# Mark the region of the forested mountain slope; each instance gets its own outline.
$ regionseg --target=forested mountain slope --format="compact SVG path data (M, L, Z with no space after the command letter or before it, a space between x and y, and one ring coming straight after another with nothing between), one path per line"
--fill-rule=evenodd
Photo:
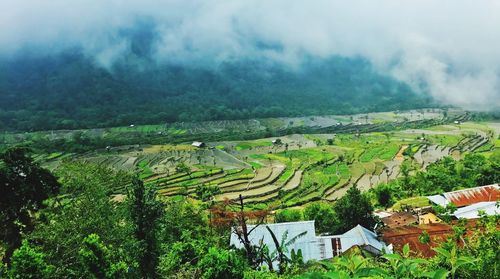
M157 123L177 121L188 121L323 114L340 114L417 108L431 105L428 97L413 93L408 86L388 77L377 74L371 65L363 59L351 59L336 57L324 60L307 59L308 63L294 66L259 60L241 60L208 65L160 63L138 51L122 58L106 70L77 50L51 55L26 54L0 60L0 130L32 130L101 127L146 123Z

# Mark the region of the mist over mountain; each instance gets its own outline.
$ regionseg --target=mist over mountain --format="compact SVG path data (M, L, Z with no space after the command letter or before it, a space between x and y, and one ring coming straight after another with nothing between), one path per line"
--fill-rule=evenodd
M416 94L406 85L389 77L378 74L366 60L335 57L325 60L312 59L295 69L271 61L255 60L224 62L212 67L201 67L171 64L155 64L139 49L138 54L130 55L124 60L115 62L112 68L104 69L77 51L42 57L25 56L3 63L4 67L0 86L0 124L2 129L38 130L43 129L61 129L91 127L104 127L144 123L159 123L177 121L187 121L326 114L339 114L424 107L430 104L429 99Z
M500 108L500 40L496 40L500 21L496 14L500 9L497 1L484 1L479 5L465 1L419 1L404 3L397 1L316 1L312 3L301 1L180 1L176 0L162 1L71 1L57 0L46 3L30 0L6 0L0 10L0 129L33 129L91 127L139 123L335 113L352 113L379 110L414 108L432 105L450 105L477 110L492 110Z

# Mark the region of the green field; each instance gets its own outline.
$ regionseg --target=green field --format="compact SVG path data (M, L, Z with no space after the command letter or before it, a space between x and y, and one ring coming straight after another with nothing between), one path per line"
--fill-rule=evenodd
M255 141L251 142L241 142L236 145L235 149L239 151L240 150L247 150L258 147L266 147L271 146L273 145L271 141Z
M90 140L90 136L103 137L103 146L96 149L71 152L55 151L36 153L36 161L54 169L65 160L81 160L92 163L107 165L113 168L137 174L149 184L159 189L161 194L167 196L186 195L196 199L195 190L198 185L216 185L223 191L215 197L220 201L226 195L232 199L242 194L252 205L275 204L280 200L284 207L300 205L322 199L336 199L347 187L356 184L366 190L380 183L399 176L398 167L403 160L414 161L415 166L424 164L412 156L420 155L419 160L436 160L445 155L437 152L431 156L421 156L447 147L455 151L454 156L461 156L474 146L475 151L487 156L500 147L500 138L488 139L485 143L481 135L489 132L486 124L468 122L458 125L439 123L433 126L415 126L408 130L400 114L388 113L372 114L369 118L372 127L383 131L360 132L355 123L367 123L364 116L337 116L329 120L332 124L342 121L347 132L333 133L308 133L285 136L281 139L288 145L273 145L269 135L265 138L207 141L208 148L197 148L190 145L193 140L204 140L206 135L196 134L196 131L205 131L205 124L144 125L75 131L37 132L26 134L3 134L0 138L4 142L12 142L24 138L35 142L60 137L68 139L76 138L83 147L86 142L95 143ZM285 127L306 127L318 120L314 117L302 117L291 120L277 119L260 119L259 124L271 131ZM133 142L137 140L151 141L153 143L117 146L106 151L107 139ZM383 130L393 124L394 119L399 119L402 129ZM178 136L189 137L189 141L177 142L168 142ZM177 167L181 163L186 165L190 171L177 172ZM396 156L403 146L408 146L403 156ZM238 128L245 131L244 127Z

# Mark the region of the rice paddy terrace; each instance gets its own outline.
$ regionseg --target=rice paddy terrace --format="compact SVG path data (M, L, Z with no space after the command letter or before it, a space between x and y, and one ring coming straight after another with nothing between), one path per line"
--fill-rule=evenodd
M162 196L188 195L197 198L196 189L202 185L218 189L214 197L215 201L233 200L242 195L248 204L257 207L272 205L276 208L297 206L318 200L334 200L342 196L349 186L356 184L361 190L367 190L381 182L397 178L401 174L400 166L406 159L416 168L424 169L429 164L446 156L460 157L467 152L481 152L487 156L494 149L500 147L500 125L496 123L481 123L467 122L467 116L460 112L455 113L454 118L444 117L441 110L420 111L422 112L380 113L350 116L283 118L189 125L185 123L169 124L160 131L156 126L112 128L117 132L142 129L155 134L168 132L192 135L207 144L202 148L191 146L190 142L179 143L143 144L110 147L78 154L55 153L38 155L38 159L48 166L54 168L64 160L78 160L106 165L116 169L137 173L148 184L156 187ZM307 129L310 133L296 133L255 139L227 140L222 137L214 141L206 140L203 135L228 131L278 131L291 127ZM100 130L93 130L89 133L105 133ZM114 189L117 194L124 189Z

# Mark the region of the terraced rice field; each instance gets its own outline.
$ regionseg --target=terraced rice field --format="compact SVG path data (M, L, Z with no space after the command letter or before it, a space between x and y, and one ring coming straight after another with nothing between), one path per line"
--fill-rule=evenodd
M251 141L214 143L212 145L217 148L200 150L187 145L171 146L148 146L138 153L129 155L96 157L91 160L112 164L122 168L136 168L147 183L154 185L159 189L160 194L167 196L188 195L195 197L195 190L198 185L215 185L220 189L220 193L215 195L215 201L236 200L241 194L249 205L270 204L280 207L291 207L322 199L331 200L339 199L353 184L365 191L380 183L397 178L400 174L400 165L405 160L413 160L423 168L442 157L482 148L485 152L493 147L497 140L489 138L484 130L479 130L475 133L468 128L466 133L454 126L441 126L425 130L410 130L391 133L344 134L340 135L323 134L317 135L295 135L283 137L281 146L270 143L274 138ZM178 173L173 169L181 161L191 166L191 173ZM203 162L216 161L211 165ZM167 167L171 172L164 172Z
M425 112L384 113L364 115L282 118L234 121L213 121L201 123L180 123L169 125L147 125L135 127L120 127L93 131L97 133L150 133L183 134L211 133L228 129L245 132L250 129L254 131L295 127L320 127L318 134L293 134L279 137L281 144L273 144L274 137L251 140L219 141L207 142L207 148L195 148L188 142L181 144L157 144L114 147L110 150L90 152L76 156L72 159L110 166L116 169L135 173L149 185L157 188L162 196L186 195L196 198L196 189L201 185L218 187L219 191L214 197L215 202L227 199L233 200L242 195L250 206L263 207L271 204L275 207L293 207L319 200L335 200L344 195L348 188L354 185L365 191L378 184L397 178L400 174L400 166L406 159L423 168L447 155L457 158L470 151L488 154L500 146L500 123L477 123L445 124L423 129L411 129L382 132L374 132L369 129L363 133L357 131L369 122L380 125L417 119L432 119L438 116L436 111ZM63 158L72 158L72 154L54 153L36 156L36 160L55 168ZM333 133L331 129L336 128L339 122L343 128L343 133ZM23 135L10 135L3 138L12 140Z

